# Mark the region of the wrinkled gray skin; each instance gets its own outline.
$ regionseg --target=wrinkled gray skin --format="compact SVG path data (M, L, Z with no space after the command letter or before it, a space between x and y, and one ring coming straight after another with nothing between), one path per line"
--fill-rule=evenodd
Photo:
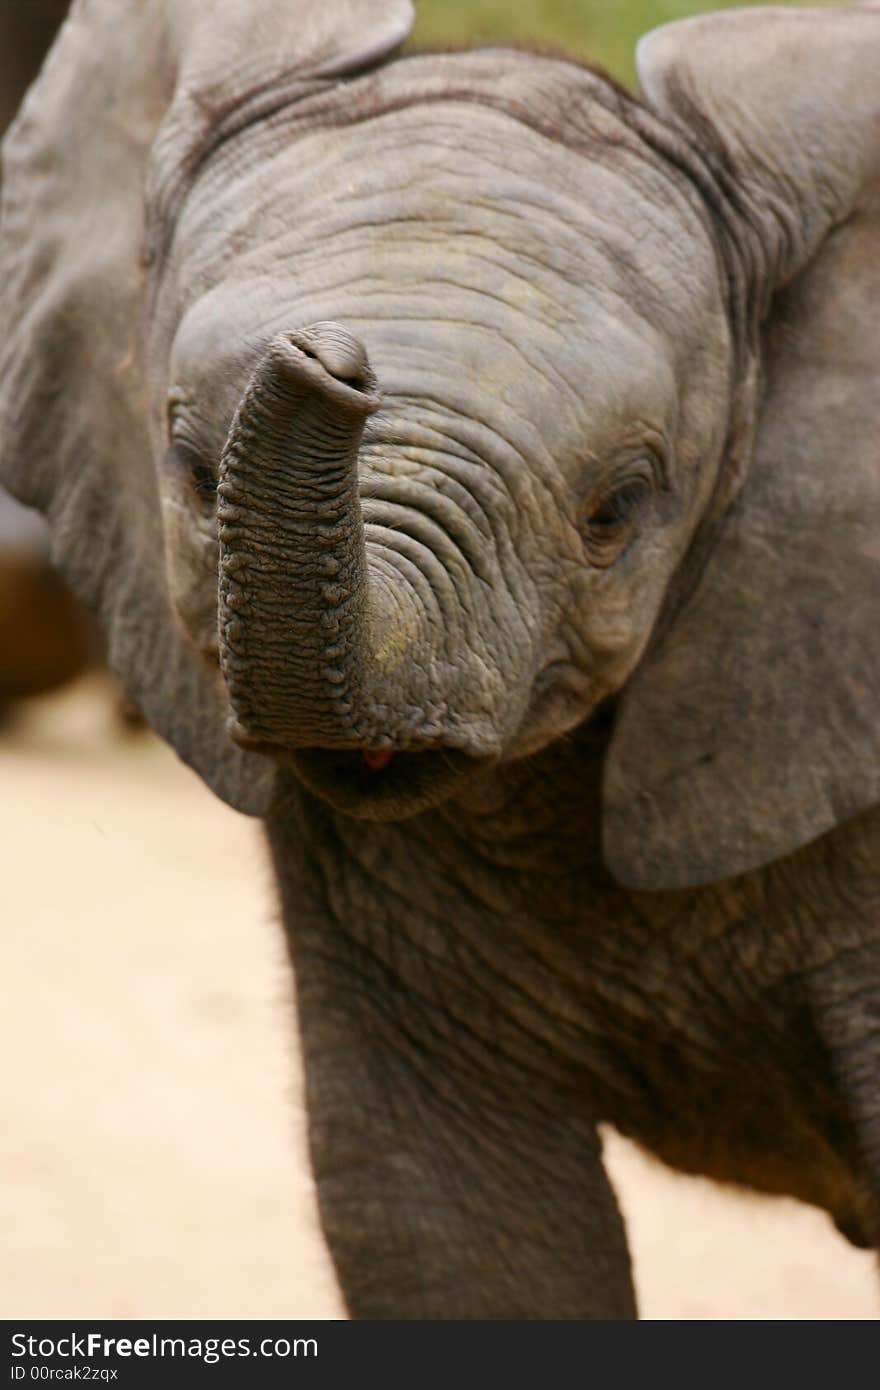
M96 635L72 594L48 561L49 539L45 522L33 509L25 508L0 487L0 718L7 701L45 692L77 676L97 655ZM66 0L5 0L0 9L0 133L7 127L35 75L67 8Z
M108 0L75 11L6 148L2 311L15 326L0 362L5 477L50 516L58 560L104 618L114 658L152 722L229 802L267 818L297 982L315 1174L324 1228L352 1315L371 1318L629 1318L635 1311L623 1225L601 1162L595 1124L607 1119L677 1167L816 1203L861 1245L880 1239L880 962L877 793L878 223L880 13L875 6L725 14L659 31L641 50L642 101L572 63L503 50L395 58L410 21L407 3L234 4L209 23L198 3L144 6L120 25Z

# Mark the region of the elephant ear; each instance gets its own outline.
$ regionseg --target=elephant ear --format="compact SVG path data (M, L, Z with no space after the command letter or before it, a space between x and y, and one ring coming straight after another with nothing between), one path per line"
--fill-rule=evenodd
M0 478L20 500L45 512L51 531L52 557L75 591L97 612L107 635L110 661L151 723L226 801L255 815L266 811L274 787L270 762L237 749L226 737L224 700L218 678L188 644L172 613L165 579L160 511L149 428L144 349L148 270L145 248L145 196L154 146L162 147L169 125L179 143L186 114L206 125L226 106L238 105L247 117L249 94L276 90L277 100L294 99L298 90L377 62L405 39L412 19L410 0L323 0L227 0L219 6L200 0L77 0L4 145L0 221Z
M722 13L669 26L647 37L638 55L647 100L724 172L746 251L763 264L766 281L752 287L767 306L760 334L763 387L753 454L741 491L714 529L709 557L691 597L653 646L623 694L606 768L603 836L607 863L620 882L643 889L678 888L726 878L786 855L876 802L880 791L880 18L880 6L831 10L770 9Z

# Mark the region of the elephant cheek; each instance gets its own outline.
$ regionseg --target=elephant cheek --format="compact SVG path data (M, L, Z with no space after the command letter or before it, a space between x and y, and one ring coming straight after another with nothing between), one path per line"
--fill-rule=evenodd
M166 569L169 592L175 611L188 638L202 655L214 664L218 661L217 608L217 593L219 554L214 517L194 517L192 509L179 499L167 497L163 501L163 519L165 539Z

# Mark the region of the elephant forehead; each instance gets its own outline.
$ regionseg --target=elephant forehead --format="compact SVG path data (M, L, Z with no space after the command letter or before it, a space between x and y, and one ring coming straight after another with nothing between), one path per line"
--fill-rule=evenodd
M242 386L240 365L272 332L324 319L340 321L363 339L386 395L434 401L482 422L533 456L538 445L558 455L604 444L596 431L619 434L621 420L636 419L663 430L676 382L723 331L724 316L713 250L691 202L642 156L585 158L500 113L452 101L432 108L401 109L353 126L311 131L291 143L255 131L255 147L208 173L189 197L176 229L172 267L179 309L190 306L175 356L195 369L226 351L234 366L220 375L232 402ZM220 378L212 367L211 390Z
M585 452L619 447L622 436L649 428L664 434L672 431L677 398L674 365L667 341L636 315L611 312L601 299L584 297L584 320L573 319L568 311L532 313L528 294L519 303L477 290L454 293L440 273L408 288L354 285L304 288L298 278L270 276L224 282L191 307L177 334L171 364L171 391L192 399L215 426L219 446L253 368L274 334L320 321L338 321L363 342L385 402L380 421L390 414L431 423L434 430L481 441L536 461L544 457L577 468Z
M714 253L692 198L651 153L599 142L597 157L586 157L502 113L452 99L435 105L392 110L374 119L301 133L288 141L271 129L248 130L199 180L180 217L175 240L176 255L186 263L185 285L196 292L232 274L248 278L294 265L303 288L393 283L404 294L428 279L498 297L539 317L578 318L599 294L667 329L678 318L678 329L718 293Z

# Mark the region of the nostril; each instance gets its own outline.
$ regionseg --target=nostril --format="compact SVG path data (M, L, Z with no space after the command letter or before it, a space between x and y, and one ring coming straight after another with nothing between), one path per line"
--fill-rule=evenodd
M367 389L366 377L362 374L356 375L345 375L343 370L332 369L326 353L323 358L313 349L300 343L299 350L310 360L319 362L336 379L356 390L363 391Z
M330 376L353 389L363 392L375 391L376 383L370 367L365 347L357 338L339 324L328 322L322 322L288 334L289 341L308 358L319 363Z

